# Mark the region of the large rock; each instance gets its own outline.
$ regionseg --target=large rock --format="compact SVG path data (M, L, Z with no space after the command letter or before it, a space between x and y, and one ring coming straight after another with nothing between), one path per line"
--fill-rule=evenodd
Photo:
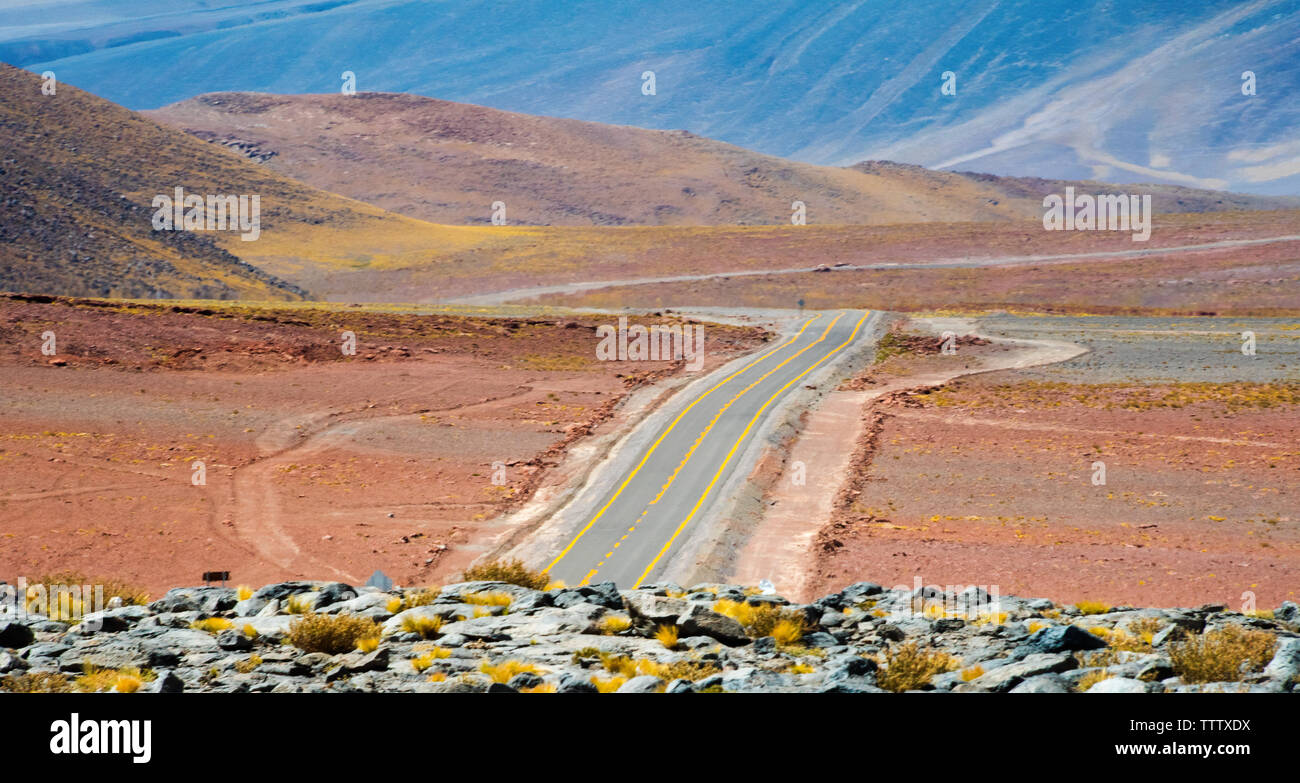
M1279 639L1276 651L1272 659L1265 669L1264 674L1271 679L1287 682L1300 681L1300 638L1289 637Z
M309 592L326 583L322 583L310 581L288 581L264 586L255 592L252 597L269 601L275 599L284 599L297 594Z
M239 600L235 588L206 586L199 587L172 588L160 599L149 605L149 609L155 612L176 612L195 611L207 613L215 613L233 608Z
M0 647L14 649L25 647L32 644L35 638L34 632L28 625L12 621L0 620Z
M1112 677L1096 683L1089 688L1087 693L1146 693L1150 691L1150 684L1136 679L1117 677Z
M656 693L665 683L658 677L651 675L639 675L628 680L615 692L620 693Z
M613 582L605 582L592 585L587 585L558 590L550 594L556 607L566 608L572 604L584 602L597 604L609 609L623 609L623 599L616 586Z
M640 591L628 591L623 596L624 605L634 620L644 624L658 625L665 624L676 624L677 618L689 612L693 606L699 606L683 599L673 598Z
M723 615L697 603L690 603L688 609L677 617L675 621L684 636L707 636L732 646L743 645L750 641L741 624L733 618Z
M442 634L457 635L470 639L497 641L512 639L528 641L534 638L585 633L591 630L589 621L581 615L567 610L548 607L531 614L510 614L469 619L449 624L442 628ZM390 626L400 631L400 619L407 613L403 612L385 623L385 634L392 633Z
M107 632L112 633L124 631L153 614L148 607L134 605L85 614L79 623L70 629L74 633L85 635L100 632Z
M1067 682L1060 676L1054 673L1034 676L1026 679L1011 689L1009 693L1068 693L1070 689Z
M1106 642L1097 636L1072 625L1063 625L1040 629L1025 640L1023 646L1030 655L1038 653L1057 653L1099 649L1107 646Z
M1004 665L989 671L970 681L954 688L955 692L980 691L1004 692L1010 690L1029 678L1045 674L1062 672L1075 667L1077 663L1070 654L1062 653L1038 653L1032 654L1017 662Z

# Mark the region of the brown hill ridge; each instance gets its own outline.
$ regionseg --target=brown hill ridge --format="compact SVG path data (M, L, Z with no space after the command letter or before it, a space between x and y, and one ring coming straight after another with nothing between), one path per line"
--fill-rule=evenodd
M445 224L487 224L495 201L504 201L512 225L789 225L793 201L805 201L809 224L873 224L1005 220L1041 217L1043 192L1060 192L1067 183L1093 192L1120 187L1098 183L1072 183L931 170L917 166L873 161L846 168L809 165L766 155L682 131L660 131L514 113L409 94L279 95L231 92L204 95L146 113L160 121L245 154L273 170L315 186L420 219ZM1295 208L1300 202L1160 185L1143 185L1160 213Z
M40 76L0 62L0 134L6 141L0 164L0 290L134 298L301 299L306 291L242 259L252 257L265 242L283 242L324 224L359 227L406 224L414 221L297 183L234 152L218 148L66 84L58 84L56 95L44 95ZM254 194L260 196L260 241L242 242L237 231L158 231L152 226L154 195L172 194L178 185L191 194Z

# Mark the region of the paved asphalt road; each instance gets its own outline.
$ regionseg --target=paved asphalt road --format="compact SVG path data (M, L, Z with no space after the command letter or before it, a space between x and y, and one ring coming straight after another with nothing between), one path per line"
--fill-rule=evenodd
M611 484L585 490L575 503L588 509L584 526L547 568L550 575L571 585L612 580L624 588L636 586L664 569L684 531L700 522L758 432L785 395L795 392L810 374L839 358L852 343L865 337L872 313L860 311L832 311L810 316L796 336L764 349L740 369L721 376L695 397L672 401L674 417L638 457L631 470Z

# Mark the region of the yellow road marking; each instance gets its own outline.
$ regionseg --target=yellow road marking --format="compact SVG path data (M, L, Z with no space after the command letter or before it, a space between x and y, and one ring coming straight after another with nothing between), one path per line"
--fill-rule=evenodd
M841 344L811 365L799 375L789 381L770 397L754 415L731 448L717 471L689 513L635 583L633 589L637 588L646 579L662 557L670 548L678 536L699 510L717 482L736 451L767 407L781 395L787 388L800 380L822 363L851 343L855 339L862 325L872 311L867 311L857 323L849 337Z
M640 462L628 475L610 499L564 549L542 572L547 573L558 564L601 517L616 500L635 477L661 443L673 430L677 424L691 409L715 391L735 378L771 356L795 343L812 323L820 319L823 315L819 314L807 320L795 335L788 341L757 358L709 389L683 409L667 428L651 446ZM590 579L594 571L585 578Z
M814 347L825 339L838 321L843 317L844 313L840 313L831 321L821 336L768 371L737 393L720 408L695 440L684 457L660 489L657 495L649 502L649 506L656 505L665 495L681 471L689 462L699 447L725 412L735 403L763 381L801 355ZM641 518L645 517L649 511L649 507L641 513ZM612 557L612 551L606 558Z

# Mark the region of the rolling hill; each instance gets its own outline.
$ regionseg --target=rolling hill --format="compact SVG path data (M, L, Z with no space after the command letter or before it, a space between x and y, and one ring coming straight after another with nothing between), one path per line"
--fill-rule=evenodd
M846 168L810 165L766 155L682 131L661 131L515 113L413 95L363 92L353 96L220 93L205 95L145 113L150 117L236 151L280 173L318 187L423 220L449 224L488 224L493 202L504 201L511 225L789 225L793 201L805 202L809 224L880 224L1041 218L1043 196L1072 184L1081 192L1115 192L1122 189L1105 183L1013 178L930 170L914 165L869 162ZM1167 185L1142 185L1159 213L1300 207L1300 199L1248 196Z
M65 83L52 95L43 94L40 76L0 63L0 132L5 140L0 179L0 290L71 295L148 298L297 299L307 295L305 290L242 259L262 243L289 242L326 224L338 230L401 230L414 221L292 181L242 157L162 125ZM154 196L173 193L177 186L192 194L246 194L260 197L261 237L245 243L234 231L158 231L152 226Z

